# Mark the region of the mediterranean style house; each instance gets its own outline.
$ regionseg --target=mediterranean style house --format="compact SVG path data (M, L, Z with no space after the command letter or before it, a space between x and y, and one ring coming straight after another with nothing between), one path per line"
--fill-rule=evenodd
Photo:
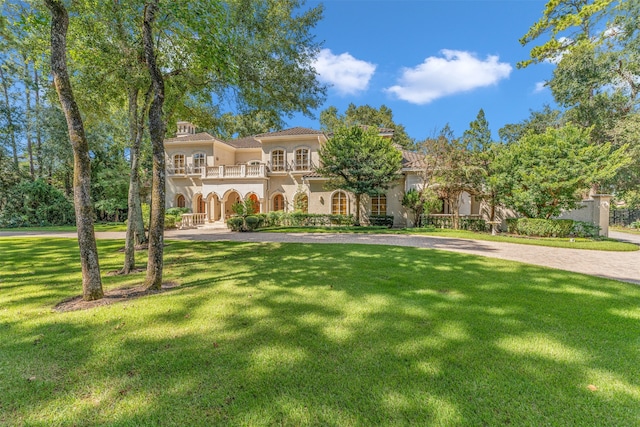
M242 200L253 199L259 207L260 212L300 210L304 212L322 214L355 214L355 196L345 191L325 189L326 180L315 171L319 161L319 149L327 140L327 136L321 131L299 127L227 141L223 141L205 132L196 133L196 127L188 122L179 122L176 137L165 140L167 172L166 197L167 207L189 207L193 213L189 218L193 225L212 223L223 223L233 212L230 206ZM401 204L404 192L421 185L421 157L416 153L399 148L403 155L401 179L389 188L385 194L371 198L363 197L361 209L365 222L368 215L391 215L394 219L394 227L411 226L411 217ZM480 203L467 193L462 193L459 214L467 216L480 216ZM380 129L380 136L393 138L393 129Z

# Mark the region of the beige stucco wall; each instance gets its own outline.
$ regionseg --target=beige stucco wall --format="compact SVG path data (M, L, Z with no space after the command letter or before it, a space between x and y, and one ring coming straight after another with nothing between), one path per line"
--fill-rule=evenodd
M243 149L241 150L237 150L235 154L235 164L247 164L252 161L257 161L262 162L262 149L257 149L247 150ZM233 162L228 164L234 164Z
M232 165L236 164L235 159L235 153L233 147L226 147L221 144L216 144L215 149L215 161L214 166L227 165Z

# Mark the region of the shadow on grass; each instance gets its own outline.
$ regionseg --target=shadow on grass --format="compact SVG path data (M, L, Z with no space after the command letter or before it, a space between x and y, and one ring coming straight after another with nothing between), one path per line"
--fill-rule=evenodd
M41 285L42 296L11 300L13 305L0 310L0 373L8 380L0 382L0 422L37 424L184 425L369 425L392 424L425 425L632 425L639 417L640 382L637 324L640 317L640 289L631 285L541 268L447 252L397 247L348 245L261 244L173 242L166 250L166 280L180 280L181 290L92 311L61 314L46 312L60 295L74 290L60 278L53 294ZM17 289L9 276L0 280L0 294ZM59 240L47 249L65 253L76 249ZM53 277L64 275L62 264L50 272ZM106 263L117 263L121 255L108 255ZM112 244L101 242L101 250L108 254ZM29 247L22 247L22 257L29 258ZM28 314L15 315L25 305Z

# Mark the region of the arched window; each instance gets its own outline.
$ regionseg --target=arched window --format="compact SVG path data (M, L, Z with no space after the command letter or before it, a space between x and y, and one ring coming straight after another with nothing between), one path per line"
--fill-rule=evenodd
M386 195L379 195L371 197L371 215L386 215L387 207L387 202Z
M206 166L206 157L204 153L195 153L193 156L193 173L200 174Z
M297 193L294 199L294 208L296 211L300 211L303 213L308 213L308 196L304 193Z
M184 208L186 205L185 197L181 194L179 194L176 199L176 203L177 207L182 208Z
M302 170L309 170L310 168L309 149L305 148L300 148L295 151L295 170L299 171Z
M347 196L343 191L339 191L334 193L332 197L332 214L337 215L337 214L342 215L347 215Z
M285 169L285 160L284 151L282 150L273 150L271 153L271 171L277 172L278 171L284 171Z
M282 194L278 194L274 196L273 201L273 211L283 211L285 210L284 197Z
M185 156L182 154L177 154L173 156L173 170L174 174L185 174Z

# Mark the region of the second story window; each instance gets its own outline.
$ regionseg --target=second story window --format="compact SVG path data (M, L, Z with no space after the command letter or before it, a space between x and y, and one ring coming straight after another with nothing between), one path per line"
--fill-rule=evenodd
M185 174L185 156L182 154L175 154L173 158L173 170L174 174Z
M295 170L309 170L309 149L305 148L300 148L295 151Z
M193 156L193 173L200 174L204 169L206 165L206 157L204 153L195 153Z
M275 150L271 152L271 170L274 171L283 171L285 170L284 165L285 165L284 156L284 151L282 150Z

